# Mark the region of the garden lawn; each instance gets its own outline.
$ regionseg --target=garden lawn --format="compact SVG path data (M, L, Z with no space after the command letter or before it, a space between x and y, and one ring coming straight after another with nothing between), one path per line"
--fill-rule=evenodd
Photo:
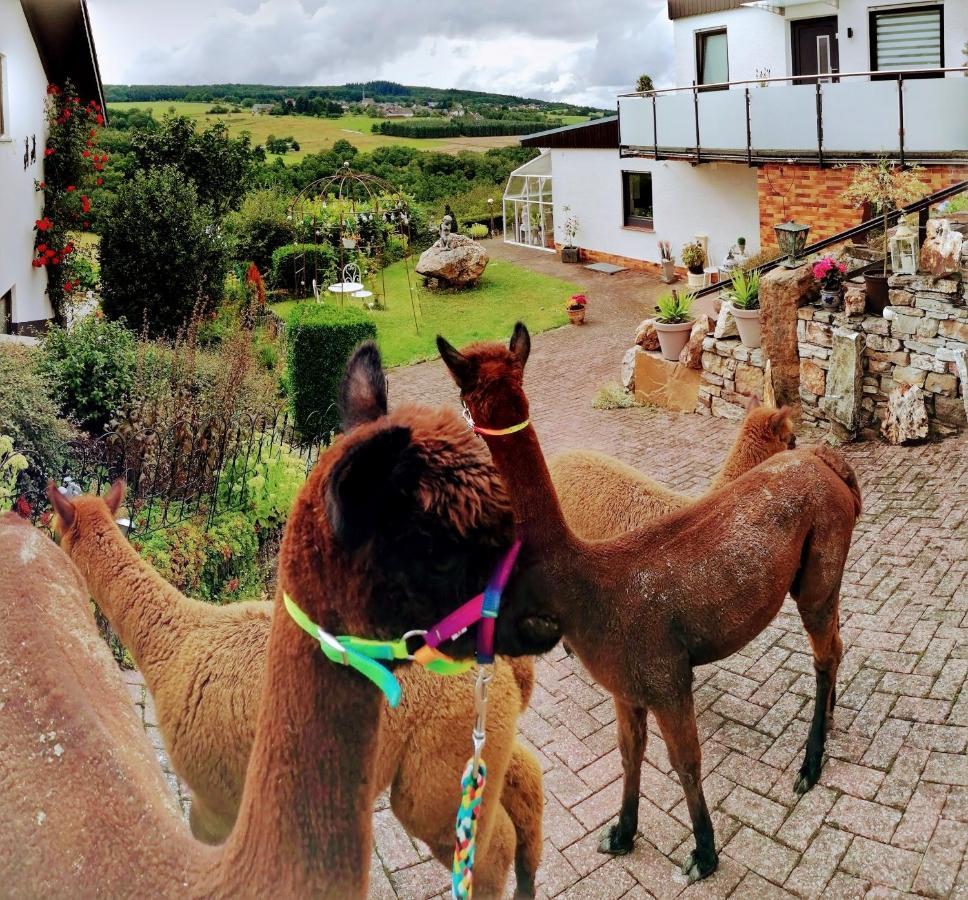
M401 261L385 269L387 309L369 311L377 326L378 340L385 366L405 365L437 357L436 336L439 332L457 347L476 340L503 340L509 336L516 321L522 320L533 334L562 325L568 321L565 303L570 296L582 291L579 285L555 277L530 271L505 261L492 260L475 289L431 291L423 287L421 277L410 272L417 308L418 332L414 324L414 317L408 293L405 263ZM273 309L281 318L286 318L299 301L284 301L273 305ZM326 303L339 303L339 299L326 293ZM360 302L348 298L345 303L360 307Z

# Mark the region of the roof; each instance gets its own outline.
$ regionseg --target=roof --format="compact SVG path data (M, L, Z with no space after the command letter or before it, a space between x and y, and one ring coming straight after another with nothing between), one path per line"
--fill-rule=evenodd
M690 16L724 11L739 8L745 0L668 0L668 18L673 20Z
M546 148L597 149L617 149L619 145L618 116L611 116L590 121L548 130L524 136L520 140L521 146Z
M21 0L21 4L49 83L63 85L68 79L72 82L80 98L85 101L94 100L100 104L106 114L101 78L86 0Z

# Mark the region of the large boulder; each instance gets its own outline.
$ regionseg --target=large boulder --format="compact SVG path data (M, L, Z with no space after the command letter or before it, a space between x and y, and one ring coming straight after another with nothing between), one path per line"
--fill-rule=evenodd
M923 439L928 436L929 425L924 393L919 386L899 385L889 397L887 414L882 424L882 431L888 442L895 445Z
M415 268L416 273L451 286L464 286L474 284L483 273L489 261L488 255L481 245L463 235L449 235L445 247L438 242L422 253Z
M679 362L692 369L701 370L702 366L703 341L712 327L709 317L705 314L701 314L693 324L688 341L680 353Z
M635 344L647 351L654 351L659 350L659 341L654 319L649 318L642 321L638 327L635 339Z
M929 219L926 229L927 236L920 252L919 269L937 278L958 272L963 239L962 234L952 229L949 221L945 219Z

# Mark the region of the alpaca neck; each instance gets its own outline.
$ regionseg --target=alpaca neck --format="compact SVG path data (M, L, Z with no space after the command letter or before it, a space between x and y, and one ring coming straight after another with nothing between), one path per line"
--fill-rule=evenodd
M752 434L747 434L745 426L741 426L740 430L726 457L720 470L711 482L708 490L711 492L720 488L743 475L771 455L770 450L761 446Z
M312 638L298 628L277 599L270 638L268 660L255 739L249 763L237 822L220 859L220 879L228 893L240 892L255 895L344 897L365 895L370 861L372 807L375 795L372 774L375 763L382 695L356 671L330 663Z
M545 459L533 425L513 434L498 436L484 436L493 460L501 474L507 488L514 513L518 537L525 543L533 547L545 547L557 543L567 542L572 536L563 516Z

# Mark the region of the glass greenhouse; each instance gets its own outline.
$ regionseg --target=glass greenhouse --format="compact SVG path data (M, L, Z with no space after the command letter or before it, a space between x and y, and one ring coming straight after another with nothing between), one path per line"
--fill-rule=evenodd
M551 159L550 153L544 153L515 170L510 174L503 198L504 228L504 242L554 251L554 228Z

